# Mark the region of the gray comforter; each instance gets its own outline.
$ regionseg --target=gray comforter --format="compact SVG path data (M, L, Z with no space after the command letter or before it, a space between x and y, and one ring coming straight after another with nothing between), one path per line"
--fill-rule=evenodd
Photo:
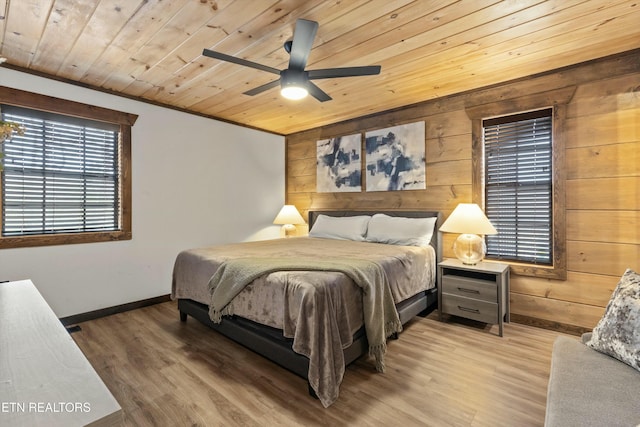
M353 333L363 325L363 310L361 289L347 274L333 271L280 271L261 276L239 292L225 308L225 313L238 315L281 329L286 337L293 338L295 351L308 357L310 361L308 376L310 382L325 408L337 399L345 367L343 349L352 344ZM179 254L175 262L172 296L176 298L187 298L206 303L211 306L207 284L226 260L241 258L272 258L319 259L326 263L338 259L343 261L350 259L374 261L385 273L395 303L433 286L435 254L432 248L405 247L370 243L311 238L304 237L226 245L186 251Z

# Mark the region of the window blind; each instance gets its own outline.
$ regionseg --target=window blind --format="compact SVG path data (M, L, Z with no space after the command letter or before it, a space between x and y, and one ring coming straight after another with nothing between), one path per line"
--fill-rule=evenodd
M25 135L15 135L9 140L2 144L4 166L2 184L2 236L13 236L104 231L115 231L120 229L119 140L119 127L114 125L10 106L2 106L2 120L21 123L25 129Z
M483 130L485 157L485 213L497 230L497 235L487 236L487 257L546 265L552 265L552 109L546 109L537 111L493 119L483 120Z

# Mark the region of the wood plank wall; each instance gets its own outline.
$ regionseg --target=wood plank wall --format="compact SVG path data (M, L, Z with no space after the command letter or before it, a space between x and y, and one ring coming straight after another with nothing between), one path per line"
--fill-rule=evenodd
M433 100L399 109L289 135L287 139L286 203L296 205L305 218L309 209L345 209L368 208L441 210L446 218L458 203L472 201L472 171L471 123L464 108L496 100L505 100L564 87L576 86L575 94L568 106L565 154L566 164L566 215L567 281L561 281L513 275L510 299L513 318L589 330L596 325L620 276L628 267L640 272L640 49L627 53L500 85L454 96ZM387 192L316 193L316 140L422 120L426 121L427 190ZM453 257L452 248L454 235L444 234L445 257Z

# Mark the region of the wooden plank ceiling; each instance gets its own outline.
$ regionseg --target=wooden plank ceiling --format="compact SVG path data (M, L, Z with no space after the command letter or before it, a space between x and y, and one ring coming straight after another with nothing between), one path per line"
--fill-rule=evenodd
M538 73L640 47L640 6L637 0L517 0L507 1L485 0L331 0L0 0L1 55L9 67L81 83L85 86L113 92L285 135L295 132ZM381 75L314 81L334 99L323 104L310 97L298 102L282 99L277 88L252 97L242 92L273 80L274 74L202 56L203 47L280 69L287 67L288 56L282 44L292 37L295 22L299 17L319 22L319 28L306 69L371 65L382 65Z

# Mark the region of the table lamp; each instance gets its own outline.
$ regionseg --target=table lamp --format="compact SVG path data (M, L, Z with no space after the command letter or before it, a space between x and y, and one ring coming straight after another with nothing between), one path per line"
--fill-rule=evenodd
M470 265L474 265L483 260L486 253L486 246L483 238L478 235L497 234L497 231L477 204L469 203L460 203L454 210L440 228L440 231L451 233L461 233L454 243L454 252L457 258L465 264Z
M282 224L282 229L286 238L291 235L295 235L296 231L295 224L304 224L305 222L299 212L294 205L284 205L274 220L273 223L278 225Z

